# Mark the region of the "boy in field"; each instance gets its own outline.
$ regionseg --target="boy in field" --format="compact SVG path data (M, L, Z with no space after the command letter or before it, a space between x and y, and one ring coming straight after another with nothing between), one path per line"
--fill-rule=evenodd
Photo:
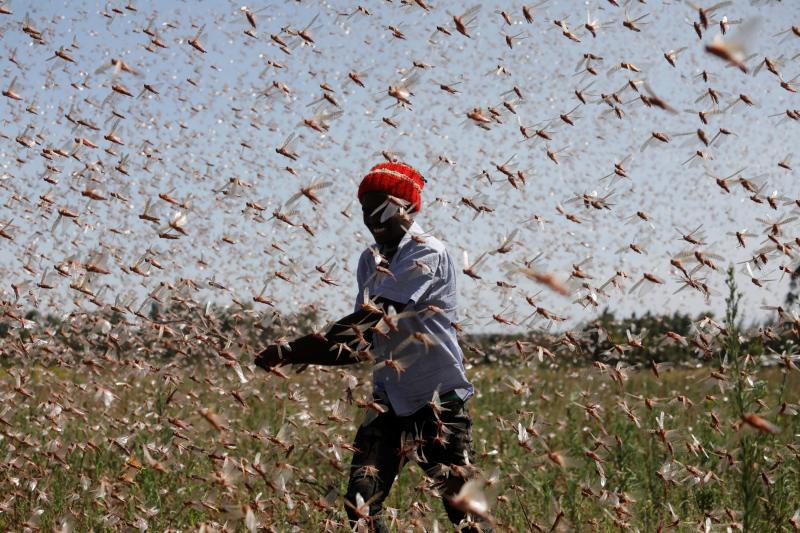
M377 243L361 253L357 270L358 291L354 312L335 323L325 335L313 334L292 341L289 347L268 346L256 359L256 364L266 369L283 364L341 365L369 361L375 363L373 375L373 402L355 438L345 507L352 527L360 521L372 531L389 531L380 510L400 469L409 459L418 463L435 483L451 522L473 529L454 497L474 471L470 463L471 421L465 402L473 395L473 387L465 375L462 352L456 338L456 269L450 255L439 240L426 234L414 220L421 207L421 193L426 181L415 169L403 163L389 162L375 165L363 179L358 189L364 222Z

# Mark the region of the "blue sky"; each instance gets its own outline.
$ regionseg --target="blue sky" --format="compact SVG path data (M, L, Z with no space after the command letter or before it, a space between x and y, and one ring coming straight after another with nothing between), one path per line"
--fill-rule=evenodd
M738 184L727 195L705 171L722 177L740 169L767 194L799 198L795 174L776 165L798 146L800 122L771 116L800 107L797 94L781 88L777 76L756 67L765 56L776 60L785 81L800 74L800 38L783 31L800 22L798 3L734 2L711 16L749 23L731 25L726 40L742 40L753 57L747 75L703 51L720 29L712 25L699 40L692 26L698 13L687 4L654 2L618 8L607 2L550 2L535 10L533 24L524 22L520 2L482 2L466 37L455 31L452 15L468 11L433 2L430 10L397 2L371 3L368 17L347 2L247 4L256 14L255 38L244 33L249 26L238 4L227 2L134 2L135 12L121 3L8 3L14 14L1 17L3 89L14 79L22 101L2 98L0 222L13 220L14 241L2 240L0 263L4 279L32 284L24 302L66 310L84 297L68 287L70 280L54 276L55 290L35 288L41 272L72 256L85 263L99 250L113 250L110 272L90 282L106 303L130 293L138 302L161 283L190 277L203 287L201 298L215 301L248 300L263 288L283 314L316 302L331 320L352 307L356 256L368 244L354 195L360 177L390 149L429 177L419 224L444 240L458 261L465 249L473 259L498 245L503 236L519 228L512 252L488 257L481 269L484 279L459 278L461 304L474 329L517 330L490 323L493 312L521 320L531 312L523 297L541 289L526 278L509 278L506 270L543 252L537 267L566 279L573 265L591 257L584 267L597 287L620 269L630 274L629 287L647 271L668 282L643 292L614 294L606 305L618 313L721 310L723 274L704 268L699 272L717 292L707 304L694 290L680 292L668 260L689 247L676 229L703 228L704 246L721 268L750 258L767 237L760 219L776 221L791 216L792 206L759 204ZM781 304L789 282L776 267L797 261L775 254L757 276L776 280L757 288L737 263L748 319L767 316L758 306ZM249 201L266 206L265 218L302 187L317 180L333 182L318 193L323 205L315 206L303 198L285 211L296 209L293 220L306 223L313 232L242 212ZM159 227L138 217L148 199L163 223L181 209L158 198L159 193L189 204L185 235L176 240L158 238ZM93 181L73 176L85 166L74 159L55 158L56 175L39 154L45 146L74 148L77 136L101 146L81 149L83 163L101 161ZM678 113L645 107L631 87L620 92L622 120L598 96L620 90L630 80L643 92L645 83ZM319 84L327 84L342 113L323 134L301 124L321 105L330 110ZM541 305L576 322L595 314L548 290L537 297ZM397 107L386 91L417 71L410 110ZM568 201L579 194L612 193L610 210L593 210ZM120 267L133 265L149 248L163 270L153 267L148 278L124 273ZM499 109L501 122L482 130L465 116L475 107ZM494 166L514 156L512 168L525 171L527 184L514 188ZM114 147L117 157L104 152L113 110L125 116L116 132L126 144ZM580 104L572 92L591 83L589 103L578 108L574 127L557 118ZM695 112L715 107L701 95L710 87L721 93L719 111L702 124ZM130 201L90 201L80 193L89 187L126 196ZM63 223L51 232L59 206L79 212L83 227ZM339 288L321 284L315 266L335 263ZM552 141L524 141L518 125L552 131ZM117 97L102 106L115 83L138 95L146 83L160 93ZM140 72L140 76L96 69L119 57ZM294 132L297 161L280 156L274 149ZM27 13L47 44L35 44L21 29ZM586 52L604 58L593 62L597 77L575 69ZM70 109L100 130L78 129L63 117ZM721 128L731 132L706 148L694 132L700 127L712 138ZM461 198L471 198L494 209L475 218ZM668 133L671 141L640 149L653 130ZM602 180L623 159L630 180ZM588 12L605 25L594 38L583 27ZM249 184L236 194L217 193L232 177ZM26 149L14 139L37 132L43 145ZM205 55L186 44L202 26ZM563 19L582 42L569 41L553 21ZM742 250L731 233L746 229L753 235ZM550 220L543 230L522 222L535 214ZM624 28L621 21L642 16L639 33ZM577 225L556 212L559 204L584 221ZM782 227L784 243L797 235L796 221ZM122 155L128 155L128 177L113 170ZM62 45L76 63L50 58ZM156 30L166 49L154 45L143 29ZM291 35L289 29L306 29L314 44ZM44 194L55 201L51 211L35 206ZM644 246L646 256L624 250L631 241ZM683 48L672 68L662 54ZM348 72L360 72L365 88L348 81ZM683 164L700 149L711 159ZM559 152L559 166L546 157L547 146ZM431 169L438 156L445 156L455 163ZM743 94L756 104L728 106ZM281 51L271 34L288 43L290 54ZM497 287L498 279L518 285L511 291ZM622 63L634 64L641 72L615 68ZM505 10L514 24L507 25L498 11ZM290 283L274 276L276 270L292 278ZM454 95L439 88L442 83L459 91ZM59 181L55 185L41 179L49 173ZM708 84L698 77L704 69L711 77ZM634 215L646 211L649 224ZM478 178L485 169L494 181ZM349 206L352 219L339 214ZM504 35L516 36L508 48Z

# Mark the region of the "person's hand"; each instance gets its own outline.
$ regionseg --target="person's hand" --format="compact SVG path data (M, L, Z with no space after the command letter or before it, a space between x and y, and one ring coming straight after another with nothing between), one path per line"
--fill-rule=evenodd
M274 367L289 363L282 356L277 345L270 345L255 357L254 363L258 366L266 370L269 370Z

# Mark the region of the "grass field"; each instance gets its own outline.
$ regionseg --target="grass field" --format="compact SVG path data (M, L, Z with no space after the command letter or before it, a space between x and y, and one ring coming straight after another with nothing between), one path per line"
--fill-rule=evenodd
M219 365L196 366L98 360L90 365L6 369L0 380L3 401L0 410L0 530L71 528L75 531L118 529L189 530L204 525L235 530L266 526L277 531L335 529L344 519L342 495L351 453L341 446L349 444L364 410L356 404L369 396L369 368L313 369L285 380L258 369L243 384L230 367ZM516 365L482 365L468 369L478 392L469 404L473 418L474 459L486 475L485 492L497 530L577 530L739 528L756 531L797 529L800 504L800 418L797 414L800 372L786 368L740 369L741 380L712 368L662 370L659 379L652 372L629 370L626 376L610 368L553 369L529 362ZM417 467L406 465L386 504L397 511L397 525L449 529L442 507ZM744 393L746 411L777 425L756 429L739 415L737 403ZM356 403L346 403L346 388L351 370L359 383L352 392Z

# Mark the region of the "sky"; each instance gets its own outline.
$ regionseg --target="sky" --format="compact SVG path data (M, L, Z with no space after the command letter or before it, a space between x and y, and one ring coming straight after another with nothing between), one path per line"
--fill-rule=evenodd
M800 24L799 3L733 1L708 14L712 23L697 38L698 10L687 3L654 1L617 7L610 2L551 1L534 9L532 24L524 19L521 2L483 2L476 7L439 2L373 2L360 10L351 2L279 2L247 4L257 23L251 27L240 4L228 2L10 2L2 5L13 13L0 17L2 85L22 97L0 99L0 223L14 239L0 239L3 299L15 299L12 283L21 290L19 305L57 313L96 306L70 284L90 290L99 302L143 305L160 284L191 278L198 286L200 301L250 301L262 316L287 315L316 303L323 319L335 319L353 308L357 255L370 243L354 193L368 168L394 154L428 177L418 224L442 240L460 264L465 251L473 262L516 230L510 253L483 256L480 281L459 274L459 297L468 331L520 332L529 326L495 322L493 313L520 323L533 312L525 297L574 324L590 319L606 306L620 316L650 312L720 313L724 303L724 269L733 262L749 321L775 316L759 307L782 304L789 282L778 266L796 267L800 246L793 243L792 257L773 250L762 269L750 264L762 288L753 283L745 265L767 241L770 224L795 217L800 194L791 157L800 139L800 121L787 118L786 111L800 108L800 39L790 28ZM577 304L587 290L565 297L512 272L538 255L535 269L566 282L576 263L591 277L584 280L596 289L621 270L630 276L595 307ZM669 260L679 255L690 270L697 248L719 268L696 271L714 291L709 299L682 286ZM746 73L705 51L719 33L722 16L731 23L723 40L746 58ZM304 197L284 205L300 188L321 182L318 206ZM791 244L798 235L796 219L786 222L776 239ZM76 139L87 140L74 157L41 157L44 149L76 150ZM476 108L499 119L482 128L466 114ZM646 271L666 283L629 292ZM608 196L606 209L587 208L579 195ZM658 96L672 111L643 105L639 93ZM387 89L407 88L410 105L400 106ZM274 151L292 135L295 160ZM498 168L510 159L507 168L525 175L513 185ZM714 180L740 171L725 192ZM699 247L680 239L699 226ZM756 198L737 182L742 175L759 190ZM324 284L316 267L326 268L338 285ZM726 132L706 147L696 132L701 127L709 141L722 129ZM55 225L60 209L76 213L80 227L63 216ZM136 74L110 67L112 58L123 60ZM107 274L87 273L85 264L104 264ZM617 94L619 118L602 96ZM463 16L468 36L457 32L453 16ZM614 163L623 163L628 178L613 177ZM288 215L295 227L270 217L275 210ZM147 202L157 224L139 218ZM184 215L183 234L166 223ZM767 56L782 78L759 66ZM319 132L303 122L330 119ZM670 142L648 141L653 131L666 134ZM74 260L67 278L53 270ZM738 247L735 232L746 230L746 247ZM65 115L97 126L75 128ZM274 308L251 300L260 294L274 302ZM477 215L463 200L490 208ZM596 38L583 26L596 21ZM40 31L39 43L22 26ZM123 146L105 139L112 130ZM570 111L574 126L558 117ZM674 50L675 67L663 57ZM106 199L89 199L90 188ZM542 129L550 141L531 134ZM261 216L248 203L265 207ZM61 48L72 61L54 55ZM131 273L135 264L148 276ZM622 24L637 19L633 31ZM575 96L584 89L585 105ZM765 199L775 196L776 210Z

